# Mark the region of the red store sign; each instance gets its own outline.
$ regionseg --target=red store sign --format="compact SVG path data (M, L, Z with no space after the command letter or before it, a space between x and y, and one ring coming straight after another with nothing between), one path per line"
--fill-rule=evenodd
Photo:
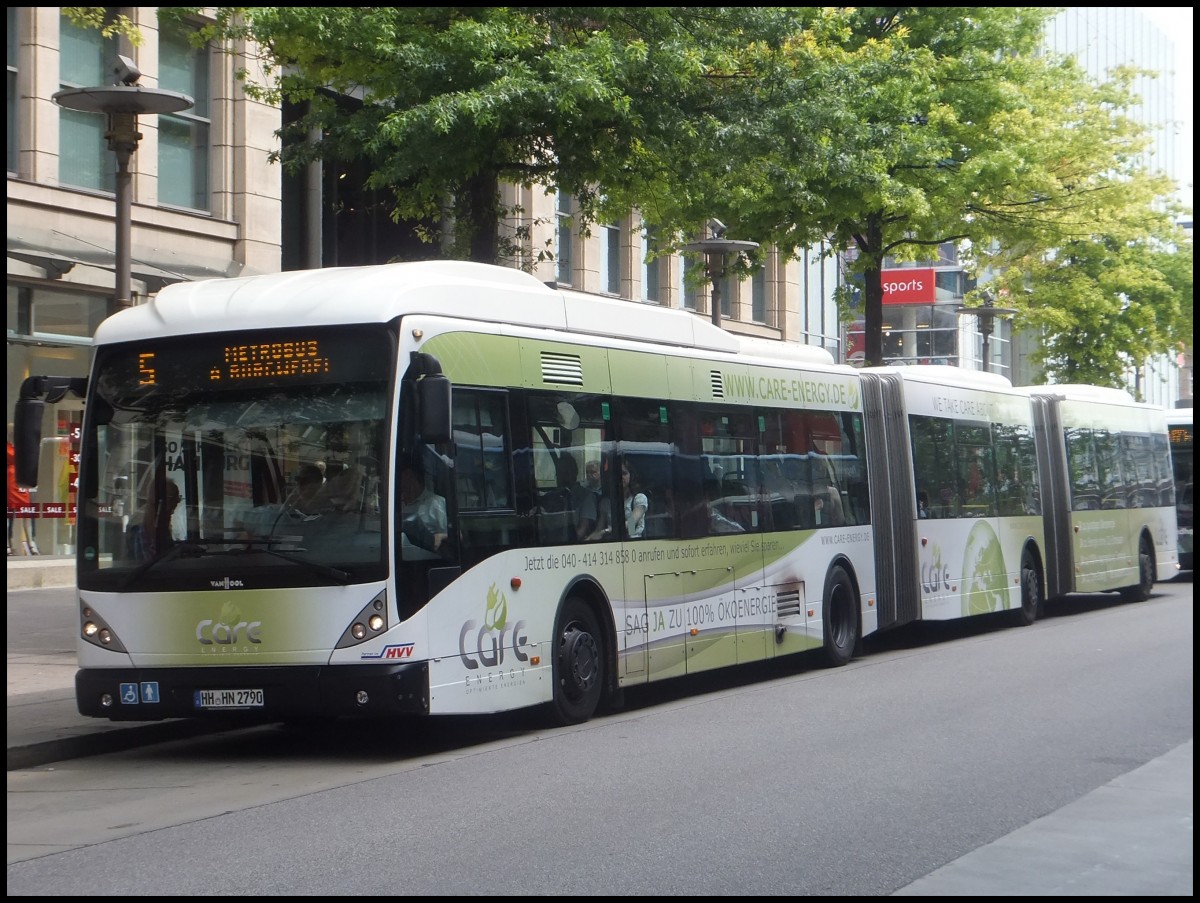
M885 270L880 273L884 304L931 303L935 302L935 270L930 269L901 269Z

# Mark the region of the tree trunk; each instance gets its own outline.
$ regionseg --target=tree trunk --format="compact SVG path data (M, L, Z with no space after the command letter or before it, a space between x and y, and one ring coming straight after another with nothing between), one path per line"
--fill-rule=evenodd
M870 216L867 221L863 244L860 248L860 254L866 259L866 267L863 272L865 366L879 366L884 363L882 350L883 296L881 277L883 258L882 248L883 240L882 224L878 216Z
M499 246L498 237L499 191L499 178L494 172L484 172L471 177L463 187L459 200L457 221L459 228L467 229L468 235L462 237L467 240L470 260L490 264L498 263Z

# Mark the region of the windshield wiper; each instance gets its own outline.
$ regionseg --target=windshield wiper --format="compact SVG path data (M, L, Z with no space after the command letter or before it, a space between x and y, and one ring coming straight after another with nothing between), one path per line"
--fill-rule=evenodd
M125 591L147 572L158 565L186 554L196 558L207 554L207 543L188 541L183 541L174 544L137 567L125 578L120 587L120 591Z
M255 551L260 551L283 560L305 567L313 572L330 578L344 585L349 583L351 579L351 573L333 566L288 554L272 547L283 540L238 540L239 544L250 546L254 545L263 546L259 549L244 548L228 550L227 554L236 555L249 554Z
M176 543L153 558L141 564L124 579L119 591L125 591L147 572L158 565L182 556L199 557L211 554L244 555L256 551L262 552L303 567L312 572L333 580L343 585L348 584L353 577L349 572L329 565L288 554L272 547L287 542L293 542L300 538L288 536L265 539L235 538L188 540ZM213 552L210 547L224 545L239 547Z

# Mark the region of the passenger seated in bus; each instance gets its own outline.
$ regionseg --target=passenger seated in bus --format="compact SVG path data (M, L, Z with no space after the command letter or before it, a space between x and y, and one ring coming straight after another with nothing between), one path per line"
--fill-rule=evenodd
M314 464L306 464L301 467L296 478L296 489L285 505L290 511L295 519L305 519L319 516L319 507L321 503L321 491L324 484L324 477L320 468Z
M573 505L576 522L576 538L581 541L594 541L611 534L609 507L603 498L600 461L590 460L585 465L585 480L574 487L573 494Z
M929 497L927 492L923 489L918 492L917 501L917 515L919 519L925 519L929 518Z
M126 537L127 551L130 558L135 559L148 560L165 551L166 547L159 548L160 537L169 545L177 540L172 524L173 516L181 500L179 485L168 479L165 484L164 499L160 505L156 500L154 494L154 486L151 482L150 494L144 509L132 518Z
M827 459L817 456L813 483L813 500L815 525L819 527L842 526L846 523L843 505L836 478L831 465Z
M360 464L342 466L336 473L327 478L321 492L323 505L336 512L359 511L362 506L365 472Z
M648 506L648 497L642 492L638 491L628 464L622 462L621 469L625 538L641 538L645 528L645 519Z
M416 464L410 463L403 466L400 479L402 507L401 514L402 554L406 558L438 557L448 537L448 519L445 499L431 490L426 485L424 473Z

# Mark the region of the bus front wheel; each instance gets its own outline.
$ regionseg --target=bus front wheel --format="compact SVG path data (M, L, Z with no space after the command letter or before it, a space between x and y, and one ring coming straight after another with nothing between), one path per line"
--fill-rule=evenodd
M1139 583L1133 586L1127 587L1121 591L1123 597L1128 601L1141 602L1149 599L1153 588L1156 570L1153 553L1149 540L1143 535L1139 543L1138 562L1137 560Z
M586 722L596 711L603 692L605 659L603 639L599 622L593 610L579 598L567 598L559 614L555 636L556 647L553 664L554 688L552 707L555 720L563 726Z
M823 630L823 651L826 664L830 667L842 667L851 661L858 639L858 611L857 598L851 578L841 566L835 566L827 576L824 595Z

